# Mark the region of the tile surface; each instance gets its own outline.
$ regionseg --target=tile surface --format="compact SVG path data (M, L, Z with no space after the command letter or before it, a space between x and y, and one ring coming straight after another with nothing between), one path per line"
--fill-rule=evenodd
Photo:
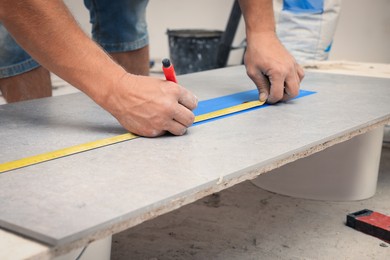
M178 137L166 136L154 139L141 138L6 173L0 174L0 226L52 245L61 245L89 237L97 238L120 231L153 217L176 208L211 193L215 189L222 189L246 179L255 171L280 164L289 157L390 118L390 106L388 102L390 95L389 79L314 73L307 73L302 89L318 92L316 94L289 102L219 120L191 128L186 136ZM36 154L125 132L113 118L82 94L78 93L15 105L0 106L0 156L2 163L22 156ZM180 83L190 89L202 100L252 89L253 85L247 77L243 66L187 75L179 78Z

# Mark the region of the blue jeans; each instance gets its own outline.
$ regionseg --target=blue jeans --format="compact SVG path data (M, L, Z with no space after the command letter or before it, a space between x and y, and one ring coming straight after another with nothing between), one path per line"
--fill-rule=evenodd
M113 1L105 0L84 0L84 4L88 9L90 13L90 21L92 25L92 36L95 41L103 47L106 51L111 53L116 52L125 52L139 49L149 44L146 20L146 7L149 0L117 0ZM4 78L17 75L32 70L40 65L34 60L16 43L0 22L0 78Z

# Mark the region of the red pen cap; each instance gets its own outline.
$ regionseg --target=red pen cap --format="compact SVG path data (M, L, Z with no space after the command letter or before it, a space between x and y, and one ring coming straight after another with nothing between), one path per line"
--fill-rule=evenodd
M162 60L163 67L163 71L166 78L166 80L171 81L177 83L176 73L175 72L174 68L169 59L166 58Z

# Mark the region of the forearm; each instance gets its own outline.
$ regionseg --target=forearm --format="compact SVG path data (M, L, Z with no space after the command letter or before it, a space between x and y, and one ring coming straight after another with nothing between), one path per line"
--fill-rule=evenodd
M28 1L16 0L4 0L0 2L0 18L2 22L20 45L34 58L42 65L64 79L84 92L100 104L102 103L110 91L110 86L113 86L117 80L125 74L124 70L110 59L110 57L81 30L61 0L32 0Z
M246 28L247 46L244 59L248 75L256 85L259 91L259 99L263 101L267 100L268 103L275 103L279 101L286 101L298 95L299 91L299 84L304 76L304 72L285 48L279 40L276 34L273 6L272 0L239 0L245 22Z
M273 4L272 0L239 0L240 6L243 14L246 27L246 33L248 41L251 41L252 38L257 36L260 34L275 33L275 22L273 8Z

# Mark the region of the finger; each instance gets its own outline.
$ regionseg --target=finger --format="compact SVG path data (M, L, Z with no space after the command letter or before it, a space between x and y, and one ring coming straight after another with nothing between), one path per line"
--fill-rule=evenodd
M286 101L291 99L295 97L299 94L299 78L297 73L293 72L294 73L290 73L286 78L285 83L285 93L283 97L282 101Z
M259 100L263 102L267 101L269 95L270 89L270 83L268 77L263 74L259 72L251 73L248 72L248 75L252 80L255 84L259 92Z
M149 129L144 131L139 135L146 137L156 137L161 136L166 134L166 131L159 130L155 129Z
M183 87L180 86L179 103L185 107L190 110L194 110L197 106L198 104L198 100L196 96L194 95L189 91Z
M179 104L176 109L173 118L175 121L186 127L188 127L192 125L194 121L195 117L191 110L190 110L182 105Z
M148 137L155 137L164 135L167 132L164 130L158 129L150 124L143 124L139 122L135 121L123 121L125 122L120 122L124 128L125 128L130 132L141 136Z
M299 81L300 83L303 79L305 75L303 68L298 64L296 64L296 68L299 79Z
M283 99L284 93L284 85L285 77L284 77L280 75L274 78L270 76L270 81L271 85L270 90L270 94L268 98L267 103L273 104Z
M294 91L288 90L285 89L287 93L284 95L283 100L283 101L287 101L298 95L299 95L300 84L303 79L305 75L303 68L297 63L295 63L295 65L296 73L294 73L295 75L296 81L298 85L297 89L295 94ZM288 85L292 86L289 84L288 84ZM290 94L287 94L288 93Z
M174 135L180 136L185 134L187 130L187 127L180 123L175 120L171 120L168 124L168 128L167 131L168 131Z

